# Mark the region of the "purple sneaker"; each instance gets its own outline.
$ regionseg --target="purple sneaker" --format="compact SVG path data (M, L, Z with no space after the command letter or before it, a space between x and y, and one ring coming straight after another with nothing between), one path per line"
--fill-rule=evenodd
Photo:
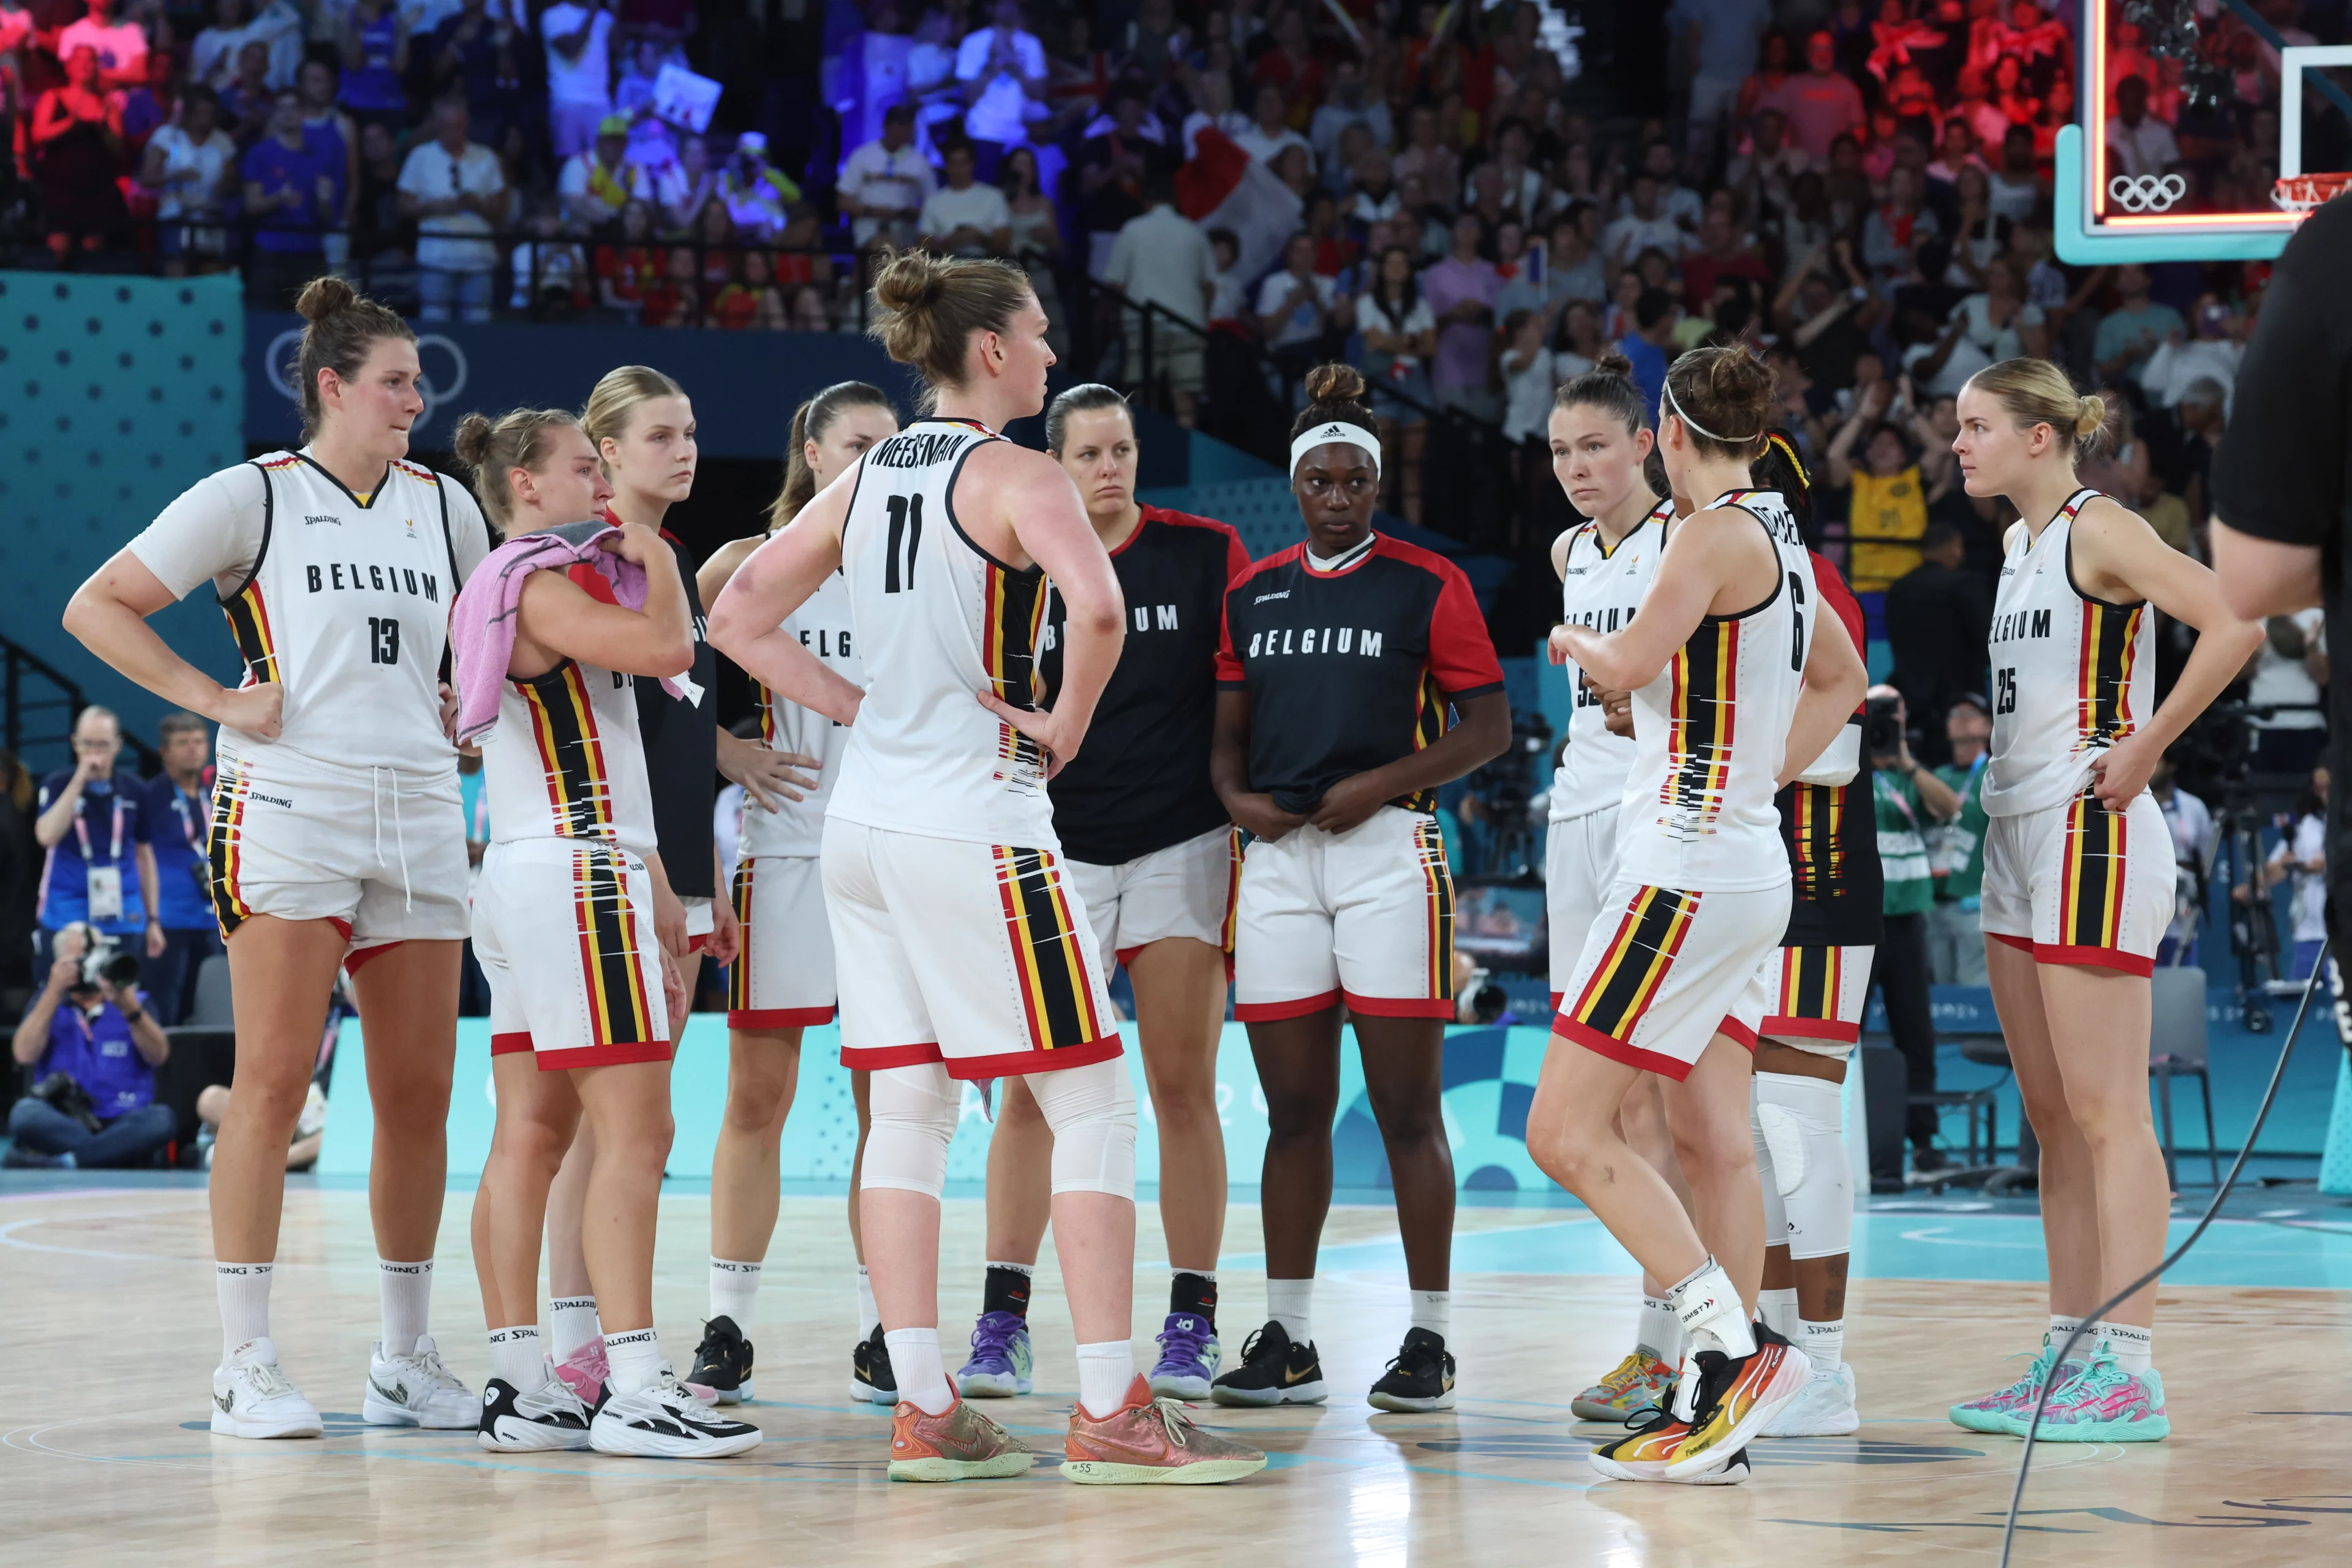
M1186 1400L1206 1400L1221 1362L1221 1347L1213 1321L1192 1314L1171 1314L1165 1321L1162 1332L1156 1337L1162 1352L1149 1379L1151 1394Z
M966 1398L1007 1396L1032 1393L1033 1355L1025 1318L1005 1310L983 1313L978 1320L971 1339L971 1356L952 1378L960 1394Z

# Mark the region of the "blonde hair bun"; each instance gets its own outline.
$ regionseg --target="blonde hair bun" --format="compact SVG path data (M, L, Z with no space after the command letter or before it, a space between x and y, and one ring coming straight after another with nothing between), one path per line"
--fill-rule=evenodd
M2107 411L2105 400L2098 395L2082 396L2074 426L2074 434L2078 443L2087 443L2101 430L2105 422Z

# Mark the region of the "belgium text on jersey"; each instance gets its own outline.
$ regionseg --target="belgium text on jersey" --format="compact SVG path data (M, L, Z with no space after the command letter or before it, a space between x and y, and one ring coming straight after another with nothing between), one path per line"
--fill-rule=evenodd
M438 581L430 572L421 574L413 569L369 564L333 563L324 567L315 564L305 565L308 591L316 594L323 591L403 592L438 603Z
M1379 658L1382 652L1385 633L1367 628L1359 633L1356 628L1342 626L1335 629L1328 626L1271 630L1252 635L1244 658L1253 658L1264 656L1323 653L1355 654L1361 657Z
M2047 608L2009 612L1996 616L1992 622L1989 643L1996 643L2028 638L2046 638L2052 636L2053 611Z

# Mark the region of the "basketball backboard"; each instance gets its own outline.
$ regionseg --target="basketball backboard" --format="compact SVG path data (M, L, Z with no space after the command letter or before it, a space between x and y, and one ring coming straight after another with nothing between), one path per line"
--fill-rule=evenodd
M2318 38L2303 26L2284 35L2264 16L2282 8L2240 0L2197 7L2200 47L2226 77L2222 102L2199 109L2181 100L2179 64L2147 55L2130 0L2083 0L2077 76L2078 123L2061 128L2054 146L2055 245L2062 259L2077 265L2179 260L2250 260L2275 257L2308 209L2340 192L2352 165L2344 146L2352 119L2352 37ZM2121 149L2135 140L2134 127L2118 111L2116 84L2126 74L2149 79L2155 93L2140 125L2152 117L2174 136L2180 156L2162 171ZM2302 12L2326 31L2346 28L2314 6Z

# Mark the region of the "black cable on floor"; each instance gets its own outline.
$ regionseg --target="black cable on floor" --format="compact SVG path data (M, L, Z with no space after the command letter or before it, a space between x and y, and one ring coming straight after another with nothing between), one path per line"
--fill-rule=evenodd
M2296 1038L2328 963L2328 945L2324 942L2281 1048L2263 1097L2241 1151L2191 1233L2156 1267L2086 1316L2061 1344L2042 1386L2023 1436L2023 1449L2001 1540L1999 1568L2009 1568L2011 1553L2032 1456L2038 1425L2057 1382L2056 1373L2090 1325L2172 1269L2204 1234L2241 1174L2272 1109Z

